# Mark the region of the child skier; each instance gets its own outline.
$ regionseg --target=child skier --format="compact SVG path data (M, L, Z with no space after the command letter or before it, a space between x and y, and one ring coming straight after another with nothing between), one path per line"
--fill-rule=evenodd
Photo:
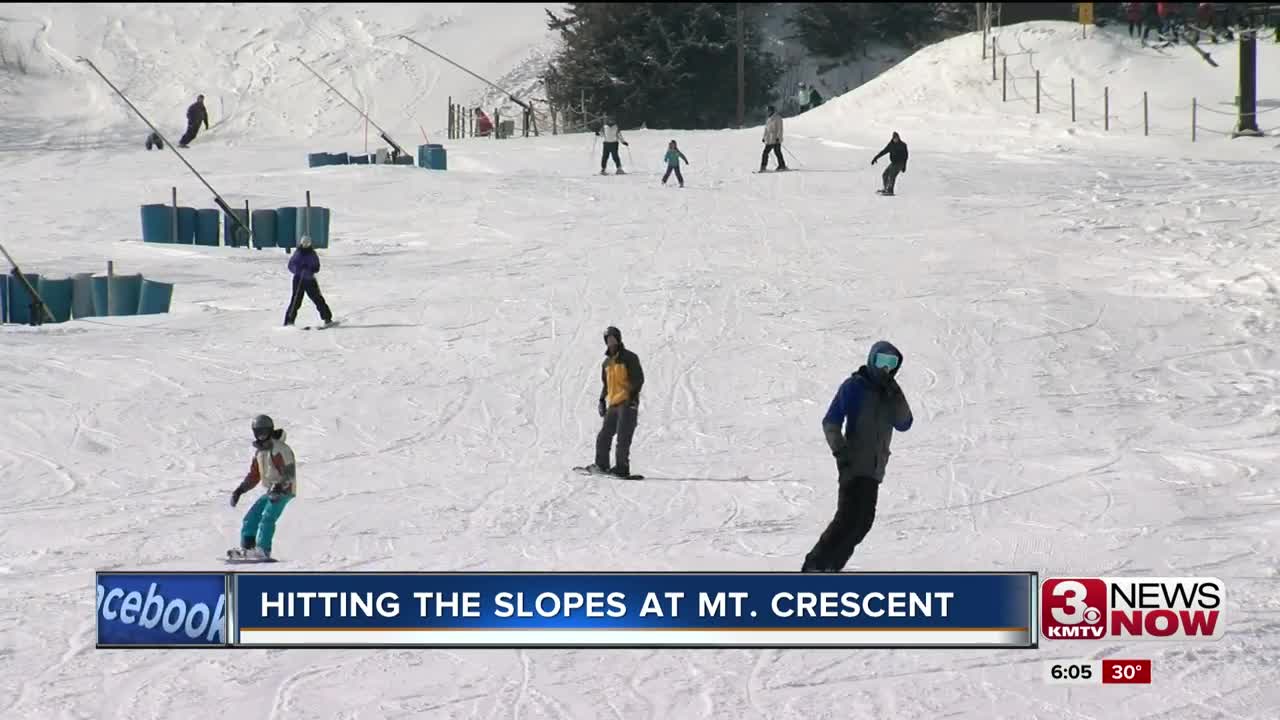
M679 166L682 159L686 164L690 164L688 160L678 148L676 140L671 140L668 147L665 157L667 165L667 169L662 179L662 184L666 184L673 171L678 181L679 187L683 188L684 184L683 178Z
M332 313L319 288L315 275L320 272L320 262L309 236L303 235L299 241L298 248L289 260L288 268L293 275L291 300L287 309L284 326L293 326L301 305L304 294L313 301L326 327L333 323Z
M273 421L268 415L258 415L251 424L256 451L245 479L232 493L231 506L236 507L242 495L261 483L268 490L251 507L243 518L240 547L227 550L228 559L270 559L276 523L288 503L296 496L296 466L294 452L285 442L284 429L275 429Z

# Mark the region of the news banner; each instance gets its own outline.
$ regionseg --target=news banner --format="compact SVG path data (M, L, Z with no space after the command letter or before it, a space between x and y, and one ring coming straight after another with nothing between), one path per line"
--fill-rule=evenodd
M538 648L1040 648L1039 641L1075 641L1073 651L1102 640L1206 641L1224 636L1225 586L1217 578L1039 578L1038 573L445 573L105 572L96 573L98 648ZM1045 682L1068 684L1151 683L1152 661L1141 658L1085 658L1044 661Z

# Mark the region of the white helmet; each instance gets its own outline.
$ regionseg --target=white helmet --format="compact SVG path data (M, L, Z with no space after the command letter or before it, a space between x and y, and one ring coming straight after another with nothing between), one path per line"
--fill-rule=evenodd
M312 241L309 235L303 235L299 241L299 247L304 248L312 248Z

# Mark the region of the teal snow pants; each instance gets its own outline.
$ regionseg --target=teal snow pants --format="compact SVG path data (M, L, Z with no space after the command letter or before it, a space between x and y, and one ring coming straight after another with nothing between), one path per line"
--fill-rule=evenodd
M293 499L294 495L282 495L276 500L271 500L269 494L264 494L250 507L243 520L241 533L242 547L248 548L256 546L269 555L271 550L276 524L288 503Z

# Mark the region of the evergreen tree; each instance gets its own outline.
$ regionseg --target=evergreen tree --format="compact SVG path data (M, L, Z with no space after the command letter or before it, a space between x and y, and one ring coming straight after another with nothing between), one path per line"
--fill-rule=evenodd
M887 3L804 3L790 20L800 40L810 52L827 57L846 59L855 58L869 43L876 42L913 49L974 29L976 8L973 3Z
M546 82L552 101L563 107L577 107L585 96L588 111L596 114L609 113L624 125L676 128L720 128L732 125L736 117L737 89L736 3L570 3L563 17L549 12L548 26L562 34L563 48L553 60ZM763 105L780 72L776 59L760 50L755 21L748 15L744 24L746 105L748 109Z

